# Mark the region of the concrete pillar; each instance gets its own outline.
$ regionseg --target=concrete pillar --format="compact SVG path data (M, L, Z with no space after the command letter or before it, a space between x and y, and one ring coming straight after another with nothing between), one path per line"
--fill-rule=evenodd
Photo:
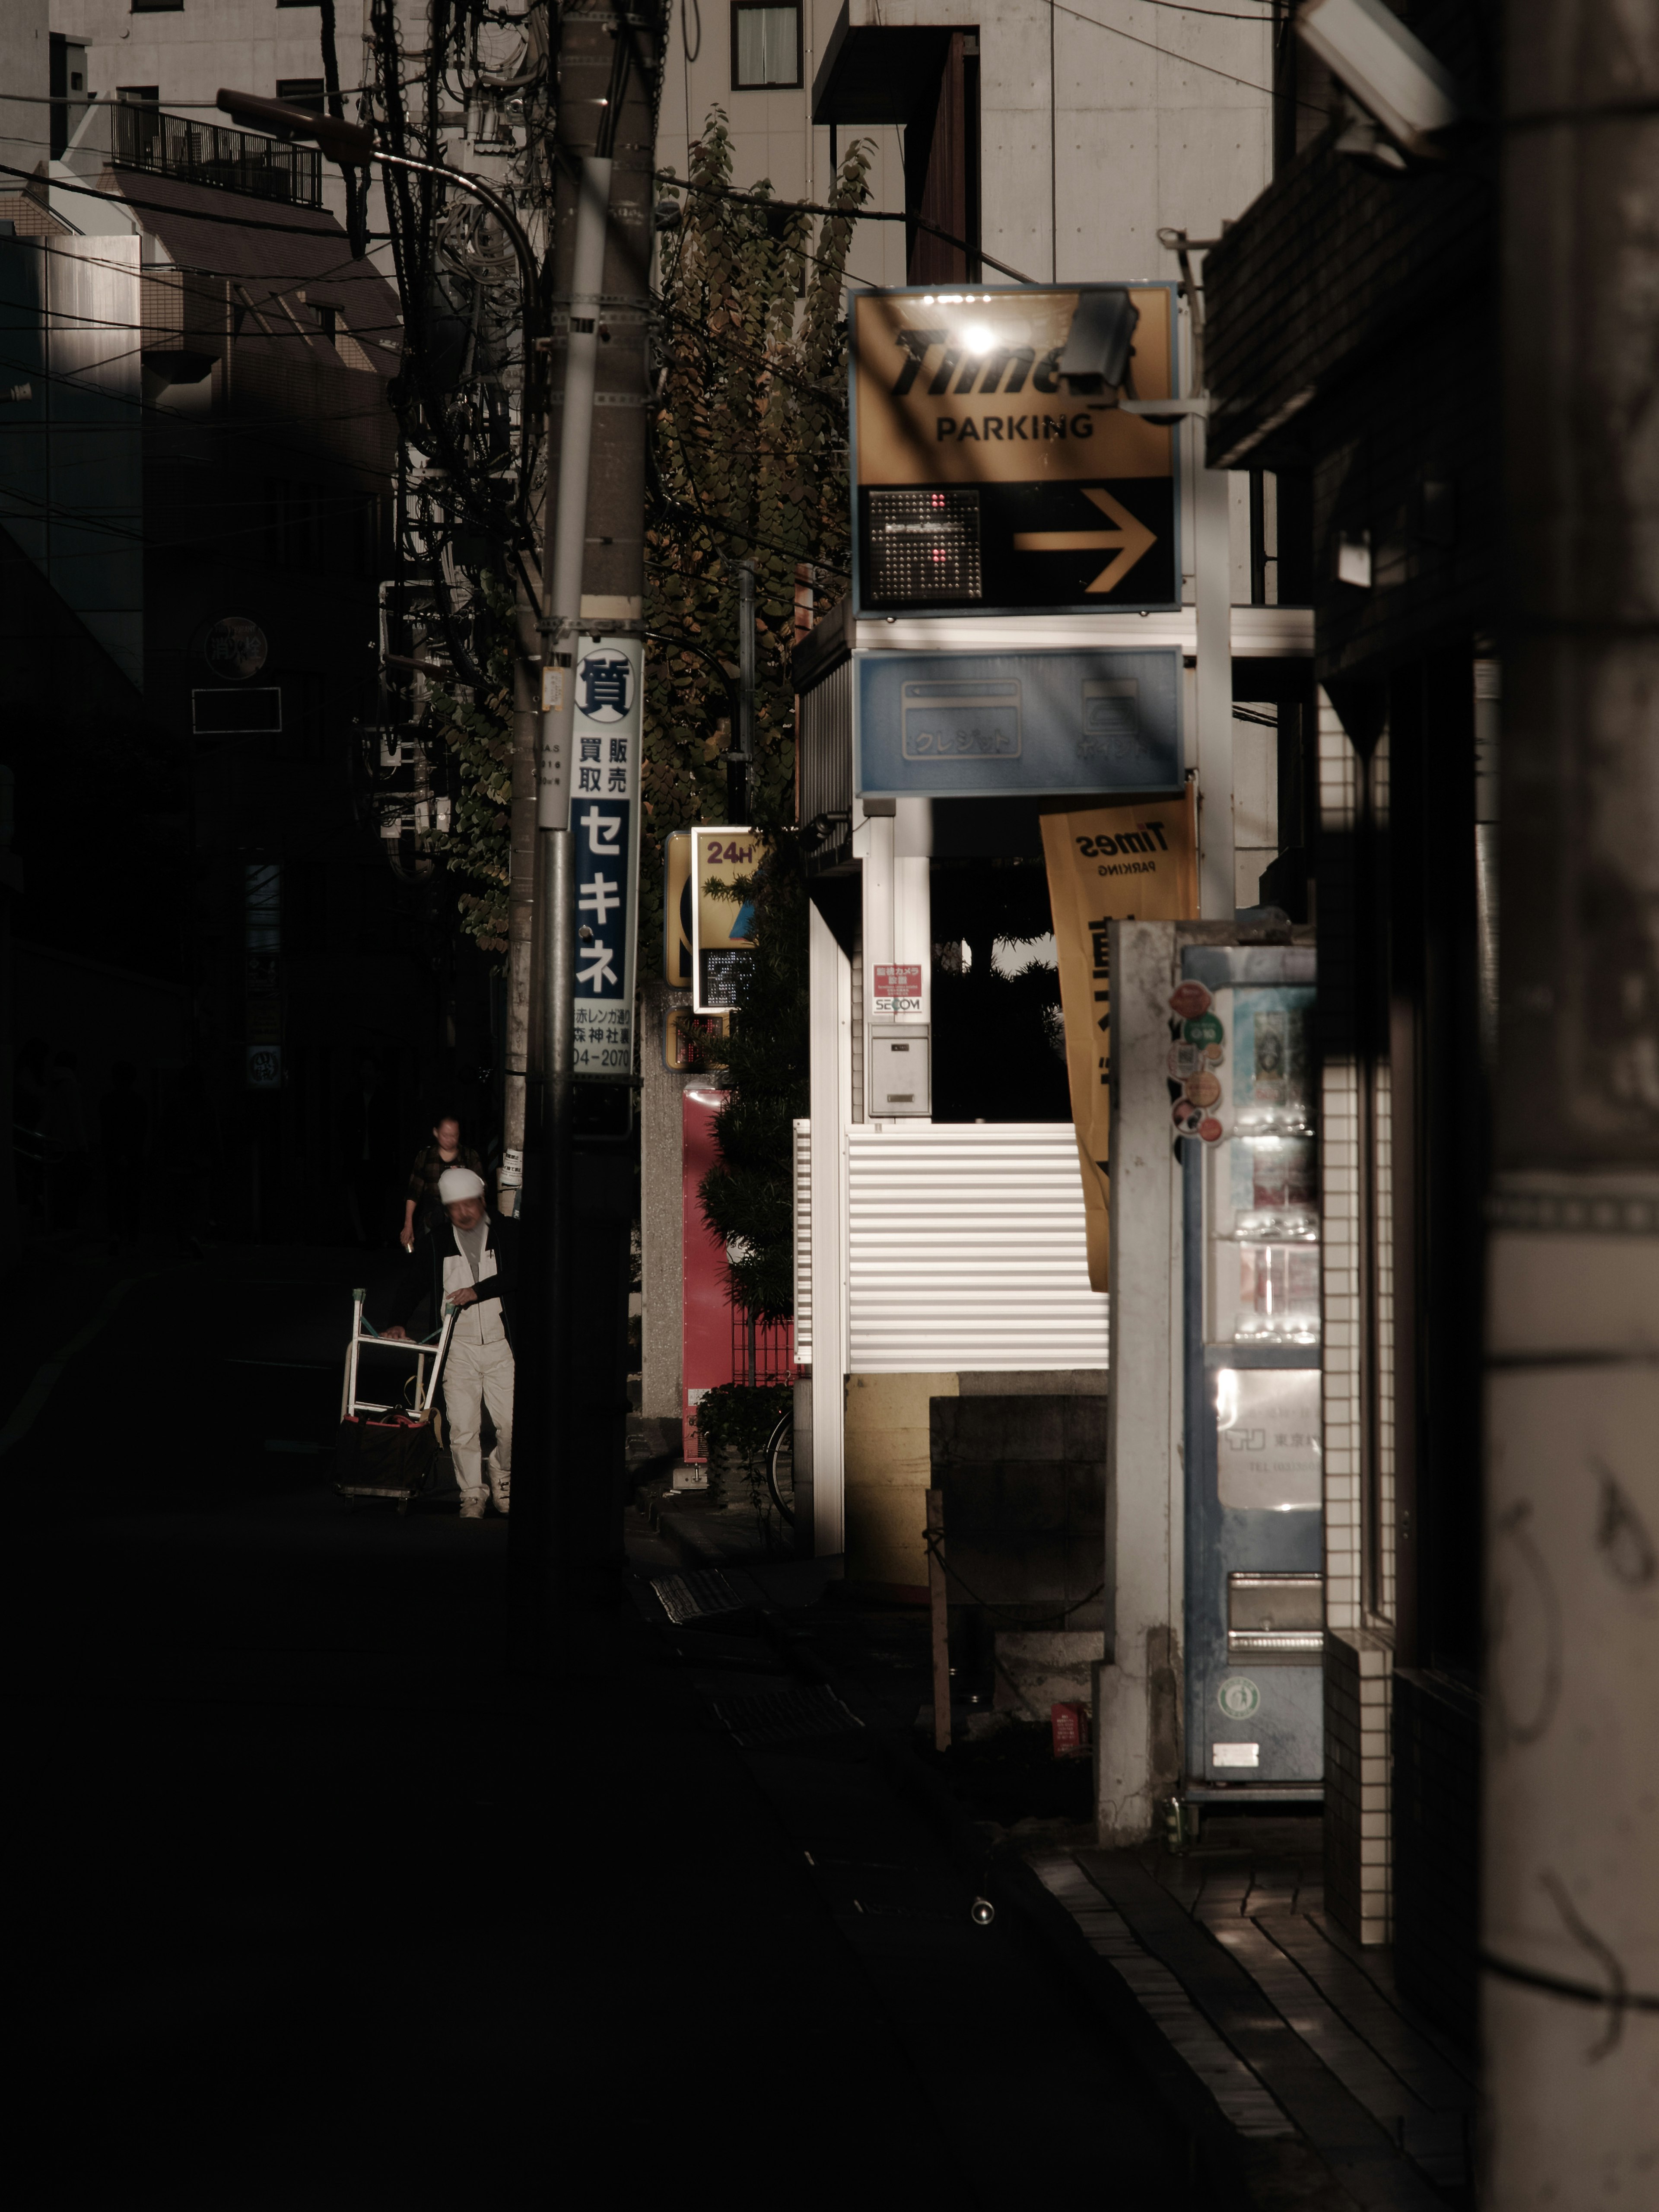
M1237 909L1231 628L1231 480L1227 471L1203 467L1203 423L1191 417L1182 434L1187 441L1186 461L1196 471L1194 495L1196 650L1195 709L1200 810L1200 913L1205 920L1232 922Z
M1659 1766L1659 450L1654 437L1653 368L1659 356L1659 21L1620 0L1509 0L1502 210L1507 513L1502 538L1512 596L1504 642L1497 1159L1488 1249L1487 1640L1482 1938L1490 2212L1652 2203L1659 2188L1659 1886L1654 1879Z
M669 1012L690 1004L690 994L653 980L641 990L641 1407L638 1427L654 1454L678 1456L683 1448L683 1167L682 1096L690 1077L668 1068L664 1059L664 1036Z
M1183 1525L1182 1456L1182 1328L1179 1188L1166 1077L1170 994L1176 981L1175 925L1125 921L1111 925L1113 1065L1110 1157L1112 1334L1107 1493L1105 1652L1096 1689L1097 1826L1103 1844L1137 1844L1162 1829L1164 1802L1176 1790L1182 1769Z

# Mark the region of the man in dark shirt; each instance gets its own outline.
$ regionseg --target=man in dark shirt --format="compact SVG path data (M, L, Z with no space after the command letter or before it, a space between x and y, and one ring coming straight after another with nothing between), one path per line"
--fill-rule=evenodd
M430 1231L441 1225L444 1212L438 1196L439 1180L447 1168L459 1165L483 1176L483 1162L473 1149L462 1144L459 1118L445 1113L437 1117L433 1127L433 1141L415 1157L406 1197L405 1218L399 1238L406 1251L413 1251L416 1233Z

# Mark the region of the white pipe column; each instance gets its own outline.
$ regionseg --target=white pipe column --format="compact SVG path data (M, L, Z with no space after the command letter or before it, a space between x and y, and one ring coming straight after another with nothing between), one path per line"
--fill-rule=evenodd
M1166 1076L1170 993L1177 976L1176 924L1126 921L1111 924L1114 1051L1109 1159L1112 1212L1107 1534L1104 1559L1108 1658L1098 1668L1095 1703L1097 1839L1106 1847L1137 1847L1161 1831L1164 1803L1180 1784L1184 1560L1180 1168L1172 1156Z
M898 1014L896 1019L924 1024L931 1021L931 896L928 859L925 857L896 857L893 865L893 937L895 962L920 970L919 1005L911 1011Z
M864 1006L854 1009L854 1018L868 1022L874 1018L875 969L892 963L896 957L895 926L896 823L894 816L866 816L860 827L857 848L862 854L862 923ZM865 1060L867 1071L870 1053L866 1034Z
M1205 433L1202 417L1188 417L1181 434L1187 441L1185 465L1194 471L1194 562L1196 629L1195 709L1200 802L1200 912L1205 920L1231 921L1237 910L1231 623L1231 569L1230 482L1227 472L1204 466Z
M844 1480L845 1378L847 1357L847 1259L846 1124L849 1118L851 1054L851 967L820 912L813 906L809 923L811 1374L811 1547L814 1557L839 1557L845 1550Z

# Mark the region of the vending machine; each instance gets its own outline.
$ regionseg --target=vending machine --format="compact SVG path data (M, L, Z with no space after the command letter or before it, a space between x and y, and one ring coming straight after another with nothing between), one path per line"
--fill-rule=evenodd
M1179 951L1179 978L1170 1000L1169 1078L1181 1161L1182 1310L1184 1316L1185 1630L1185 1798L1196 1802L1318 1796L1322 1772L1323 1540L1322 1460L1321 1267L1312 945L1185 944Z

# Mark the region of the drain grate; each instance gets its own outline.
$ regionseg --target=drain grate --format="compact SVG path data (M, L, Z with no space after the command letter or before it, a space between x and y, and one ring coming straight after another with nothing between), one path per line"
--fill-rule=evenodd
M738 1592L720 1570L707 1570L654 1578L651 1586L672 1621L679 1626L690 1620L739 1611L754 1601Z
M741 1748L780 1745L808 1738L840 1735L864 1725L830 1688L817 1686L744 1697L724 1697L714 1703L714 1710Z

